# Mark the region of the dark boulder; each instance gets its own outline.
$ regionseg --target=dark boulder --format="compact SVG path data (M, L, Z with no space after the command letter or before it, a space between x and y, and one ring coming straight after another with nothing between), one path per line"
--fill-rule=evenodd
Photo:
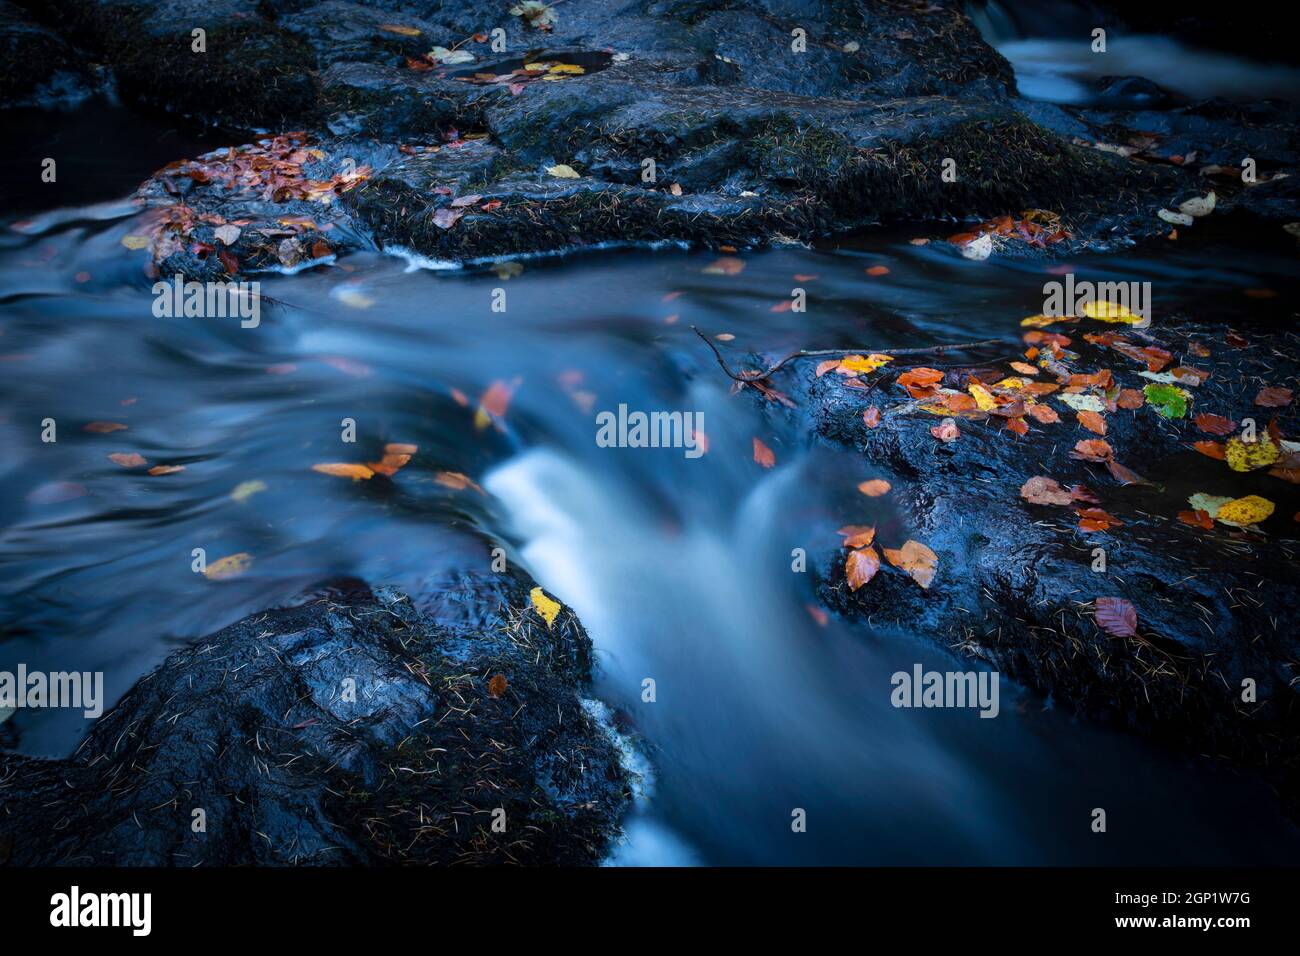
M355 586L329 589L295 607L258 613L174 654L101 718L71 759L52 761L0 753L0 834L14 864L146 865L245 865L596 863L605 853L628 795L628 780L611 737L579 694L590 675L591 642L567 607L548 625L529 601L529 581L507 574L460 573L427 584L420 612L404 594ZM206 829L195 832L200 809Z

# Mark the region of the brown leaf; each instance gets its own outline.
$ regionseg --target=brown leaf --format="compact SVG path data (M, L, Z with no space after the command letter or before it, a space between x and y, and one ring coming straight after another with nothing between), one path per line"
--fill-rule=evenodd
M1079 423L1084 427L1098 435L1106 435L1107 427L1104 418L1097 412L1086 410L1078 410L1077 415Z
M881 419L881 413L879 408L873 405L866 409L863 414L863 418L864 422L868 427L873 428L877 427L880 423Z
M1268 386L1261 389L1255 398L1254 404L1265 407L1285 407L1291 403L1293 394L1291 389L1279 386Z
M152 476L160 476L180 472L185 470L185 466L179 465L157 465L148 469L148 474Z
M1134 637L1137 633L1137 617L1136 610L1130 602L1122 598L1100 597L1094 600L1094 613L1096 624L1113 637Z
M1100 508L1089 508L1087 509L1076 509L1076 514L1080 517L1079 530L1086 531L1106 531L1113 526L1119 526L1124 523Z
M1047 424L1059 422L1059 415L1054 409L1047 405L1043 404L1035 404L1029 406L1027 410L1029 415L1041 424Z
M1075 459L1091 461L1105 461L1113 456L1113 449L1106 441L1098 439L1082 440L1076 443L1074 450L1070 452L1070 457Z
M888 493L891 489L891 485L888 481L881 479L871 479L858 484L858 491L869 497L878 497Z
M1112 458L1105 461L1110 474L1122 485L1139 484L1152 484L1148 480Z
M1235 431L1237 426L1236 422L1223 416L1209 413L1201 413L1196 416L1195 423L1200 430L1209 433L1219 435L1228 435Z
M1217 460L1225 460L1226 456L1224 445L1222 443L1206 440L1203 440L1194 442L1193 446L1195 450L1202 454Z
M1212 529L1215 523L1207 511L1197 509L1196 511L1188 510L1180 511L1178 515L1179 520L1194 527L1199 527L1206 530Z
M1122 389L1116 399L1116 403L1120 408L1129 409L1137 409L1142 407L1144 403L1144 396L1142 392L1136 389Z
M884 549L885 558L893 565L905 571L923 588L928 589L936 572L938 560L937 555L927 546L910 538L900 549Z
M775 457L773 451L764 443L758 437L753 437L753 460L765 468L772 468L775 463Z
M137 453L113 453L108 456L110 460L122 467L127 468L131 468L140 467L147 464L147 460Z
M874 547L868 546L850 552L846 559L845 570L846 578L850 584L851 590L855 591L870 581L875 575L879 569L880 565L879 557Z
M872 544L874 540L875 526L865 526L847 525L838 530L838 534L845 536L844 547L859 548Z
M1020 495L1027 501L1034 504L1055 505L1068 505L1072 503L1074 496L1068 491L1062 488L1056 480L1043 476L1036 476L1028 479L1020 489Z
M117 422L99 421L92 421L83 426L83 430L91 433L104 434L111 433L120 430L126 430L128 426Z
M493 698L500 698L507 692L508 686L507 678L502 674L496 674L488 681L488 693Z

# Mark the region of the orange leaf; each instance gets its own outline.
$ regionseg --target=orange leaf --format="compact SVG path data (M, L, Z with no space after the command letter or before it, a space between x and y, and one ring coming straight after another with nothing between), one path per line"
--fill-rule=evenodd
M466 488L471 488L486 496L485 491L475 482L463 473L442 471L435 475L435 481L441 485L456 490L462 490Z
M1104 461L1113 456L1113 449L1106 441L1098 439L1082 440L1077 442L1074 449L1070 454L1071 458L1093 461Z
M1141 391L1134 389L1122 389L1117 398L1116 403L1119 407L1127 409L1136 409L1141 407L1144 403L1144 396Z
M1086 410L1079 410L1077 414L1078 421L1082 426L1099 435L1106 435L1107 427L1104 418L1097 412Z
M881 479L872 479L863 482L858 485L858 490L865 495L869 497L878 497L888 493L891 489L891 485L888 481Z
M1113 526L1119 526L1124 523L1100 508L1089 508L1087 509L1077 509L1076 513L1080 518L1079 529L1083 531L1106 531Z
M147 464L147 460L137 453L113 453L108 456L110 460L122 467L129 468L140 467Z
M867 583L875 576L880 566L879 557L873 547L869 545L860 549L851 551L846 560L845 569L846 577L853 592Z
M311 465L313 470L321 473L338 477L345 477L353 480L370 479L374 473L371 468L361 464L339 463L324 463Z
M83 430L88 432L102 434L111 433L120 430L126 430L128 426L120 423L103 421L93 421L83 426Z
M770 468L774 466L775 462L775 457L773 451L757 437L753 437L753 460L765 468Z
M938 560L937 555L927 546L910 538L900 549L884 549L885 558L893 565L907 572L923 588L928 589L936 572Z
M1011 418L1006 419L1004 425L1008 429L1019 435L1023 435L1027 434L1029 429L1027 424L1021 417Z
M147 473L152 476L158 476L180 472L185 470L185 466L177 465L159 465L149 468Z
M1042 424L1055 423L1059 421L1059 415L1054 409L1047 405L1039 404L1029 405L1027 412L1037 421Z
M867 546L873 543L875 534L875 526L862 526L848 525L839 529L837 533L845 537L843 547L858 548Z
M1206 530L1213 529L1214 521L1205 510L1185 510L1178 513L1178 519L1194 527L1199 527Z
M873 405L866 409L863 414L864 423L870 428L874 428L878 426L881 420L881 413L879 408Z
M1222 443L1206 440L1202 440L1194 443L1195 450L1202 454L1217 460L1225 460L1226 456L1225 449Z
M496 674L488 681L488 693L493 698L500 698L505 694L508 688L508 682L506 677L502 674Z

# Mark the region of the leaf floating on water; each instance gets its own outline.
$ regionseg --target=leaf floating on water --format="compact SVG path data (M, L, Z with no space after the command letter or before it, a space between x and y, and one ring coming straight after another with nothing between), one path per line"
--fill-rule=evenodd
M1087 532L1100 531L1104 532L1115 526L1119 526L1124 523L1100 508L1077 509L1076 513L1079 517L1079 530Z
M732 276L737 275L744 270L746 263L737 257L726 256L718 259L713 263L702 270L704 274L715 275L725 275Z
M775 464L775 457L773 451L764 443L759 438L753 437L753 460L764 468L772 468Z
M148 469L148 474L152 476L159 476L176 473L186 470L184 465L157 465Z
M253 556L246 552L240 552L220 558L207 566L203 573L210 580L224 580L240 576L248 570L253 562Z
M846 559L845 568L846 578L852 591L856 591L871 580L879 570L880 564L880 559L874 547L868 545L859 549L851 551Z
M239 503L245 502L255 494L265 491L268 487L265 482L256 479L243 482L237 485L231 492L230 497L235 501Z
M910 539L899 549L884 549L884 555L891 564L905 571L924 589L928 589L937 570L938 557L927 545Z
M370 479L374 474L373 470L365 465L349 463L321 463L312 465L312 470L332 476L350 478L355 481L357 480Z
M1061 487L1058 482L1042 475L1029 478L1020 489L1020 496L1030 503L1046 505L1072 505L1075 496L1069 491Z
M495 421L504 418L513 395L513 386L499 380L492 383L482 396L474 418L476 429L481 431L485 429Z
M463 473L443 471L435 474L435 481L439 484L454 490L463 490L470 487L486 497L486 493L483 488Z
M852 548L861 548L873 543L875 535L875 526L866 526L846 525L836 532L846 538L841 546Z
M1094 615L1097 625L1113 637L1135 637L1137 633L1137 613L1133 605L1125 599L1110 597L1099 597L1094 600Z
M1192 495L1187 499L1193 510L1204 511L1212 518L1217 517L1219 511L1223 505L1233 500L1230 496L1215 496L1200 492Z
M115 422L101 421L92 421L83 426L83 430L87 432L99 434L105 434L128 429L127 425Z
M535 609L547 624L549 629L552 625L562 606L547 595L540 586L535 586L530 592L530 599Z
M881 479L871 479L858 484L858 491L869 497L879 497L885 495L891 490L891 486L888 481Z
M132 468L141 467L147 464L147 460L142 456L137 453L113 453L108 456L109 459L120 466L126 468Z
M1206 530L1212 529L1214 522L1210 515L1205 510L1184 510L1179 512L1178 519L1189 525Z
M135 250L143 249L149 246L150 242L149 238L145 236L127 234L123 236L121 240L121 244L128 249Z

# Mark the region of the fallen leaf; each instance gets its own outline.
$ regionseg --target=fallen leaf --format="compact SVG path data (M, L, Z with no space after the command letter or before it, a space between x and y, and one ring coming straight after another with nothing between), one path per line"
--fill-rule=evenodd
M1070 458L1092 461L1105 461L1113 456L1113 450L1107 442L1101 439L1093 439L1091 440L1081 440L1076 443L1074 450L1070 452Z
M495 698L500 698L507 692L508 684L507 678L502 674L496 674L488 681L488 692L490 697Z
M875 277L883 276L889 274L889 269L882 265L877 265L868 268L865 270L866 274Z
M1103 417L1096 412L1087 410L1082 410L1077 412L1077 417L1079 422L1082 426L1096 434L1104 436L1107 431L1106 423Z
M1201 413L1196 416L1195 423L1198 429L1205 432L1222 436L1227 435L1236 430L1237 422L1220 415L1208 413Z
M1100 508L1089 508L1087 509L1076 509L1076 513L1080 519L1078 527L1083 531L1106 531L1113 526L1119 526L1124 523Z
M1260 390L1254 400L1254 404L1265 407L1285 407L1291 403L1293 394L1291 389L1278 386L1268 386Z
M463 473L442 471L436 474L434 480L439 484L454 490L463 490L470 487L486 497L486 493L483 488Z
M879 497L885 495L891 490L891 486L888 481L881 479L872 479L863 482L858 485L858 490L865 495L869 497Z
M422 33L418 28L402 25L385 23L379 25L379 29L392 33L408 36L418 36Z
M723 256L702 270L703 274L735 276L745 269L745 262L737 257Z
M1058 482L1042 475L1029 478L1020 489L1020 495L1027 501L1034 504L1047 505L1072 505L1075 495L1060 486Z
M892 565L905 571L923 588L928 589L936 572L938 560L937 555L927 546L910 538L900 549L883 549L885 557Z
M1033 404L1028 407L1027 412L1037 421L1042 424L1047 424L1059 422L1059 414L1049 406L1042 404Z
M774 466L775 462L775 457L773 451L757 437L753 437L753 460L765 468L770 468Z
M147 464L147 460L137 453L113 453L108 456L109 459L120 466L126 468L131 468L140 467Z
M953 418L945 418L939 425L931 427L930 432L937 439L945 443L953 442L960 437L960 432Z
M83 431L100 434L106 434L121 430L126 430L128 426L120 423L103 421L93 421L83 426Z
M1246 442L1238 437L1229 438L1224 448L1225 458L1230 468L1235 471L1245 472L1274 465L1282 455L1278 446L1274 444L1270 436L1265 433L1258 435L1254 442Z
M863 418L864 422L868 427L873 428L877 427L880 423L881 419L881 414L880 409L876 406L872 405L865 410L863 414Z
M312 470L332 476L349 478L353 480L370 479L374 473L371 468L361 464L339 463L322 463L312 465Z
M1226 456L1224 446L1222 443L1206 440L1195 441L1193 446L1199 453L1218 460L1225 460Z
M861 548L872 544L875 536L875 526L866 526L846 525L836 532L846 538L841 546L851 548Z
M1212 529L1214 524L1213 520L1207 512L1203 510L1183 510L1178 513L1178 519L1189 525L1207 530Z
M1022 417L1007 418L1004 423L1004 427L1022 436L1028 433L1028 426Z
M230 497L235 501L241 503L246 501L255 494L267 490L267 485L262 480L250 480L238 484L231 492Z
M252 555L246 552L241 552L223 557L212 563L207 565L203 573L210 580L223 580L239 576L246 572L251 566L253 559Z
M546 622L549 630L562 607L562 605L548 596L539 585L530 590L530 599L535 609Z
M567 164L557 164L557 165L546 167L546 171L550 176L558 178L580 178L580 174Z
M879 557L874 547L868 546L850 552L846 559L845 571L851 590L855 591L870 581L875 575L879 569L880 563Z
M1153 384L1144 387L1144 393L1148 403L1161 415L1166 418L1175 419L1183 418L1186 414L1188 401L1191 397L1190 393L1176 386L1171 385Z
M1116 399L1116 404L1121 408L1132 410L1142 407L1145 402L1143 393L1135 389L1126 388L1121 390Z
M1243 527L1255 524L1268 518L1274 513L1275 504L1267 499L1254 495L1250 495L1223 503L1216 515L1216 520L1226 524Z
M185 466L181 465L157 465L148 469L148 474L152 476L160 476L180 472L185 470Z
M1100 597L1094 600L1094 615L1097 625L1113 637L1134 637L1137 633L1137 617L1136 610L1130 602L1122 598Z

